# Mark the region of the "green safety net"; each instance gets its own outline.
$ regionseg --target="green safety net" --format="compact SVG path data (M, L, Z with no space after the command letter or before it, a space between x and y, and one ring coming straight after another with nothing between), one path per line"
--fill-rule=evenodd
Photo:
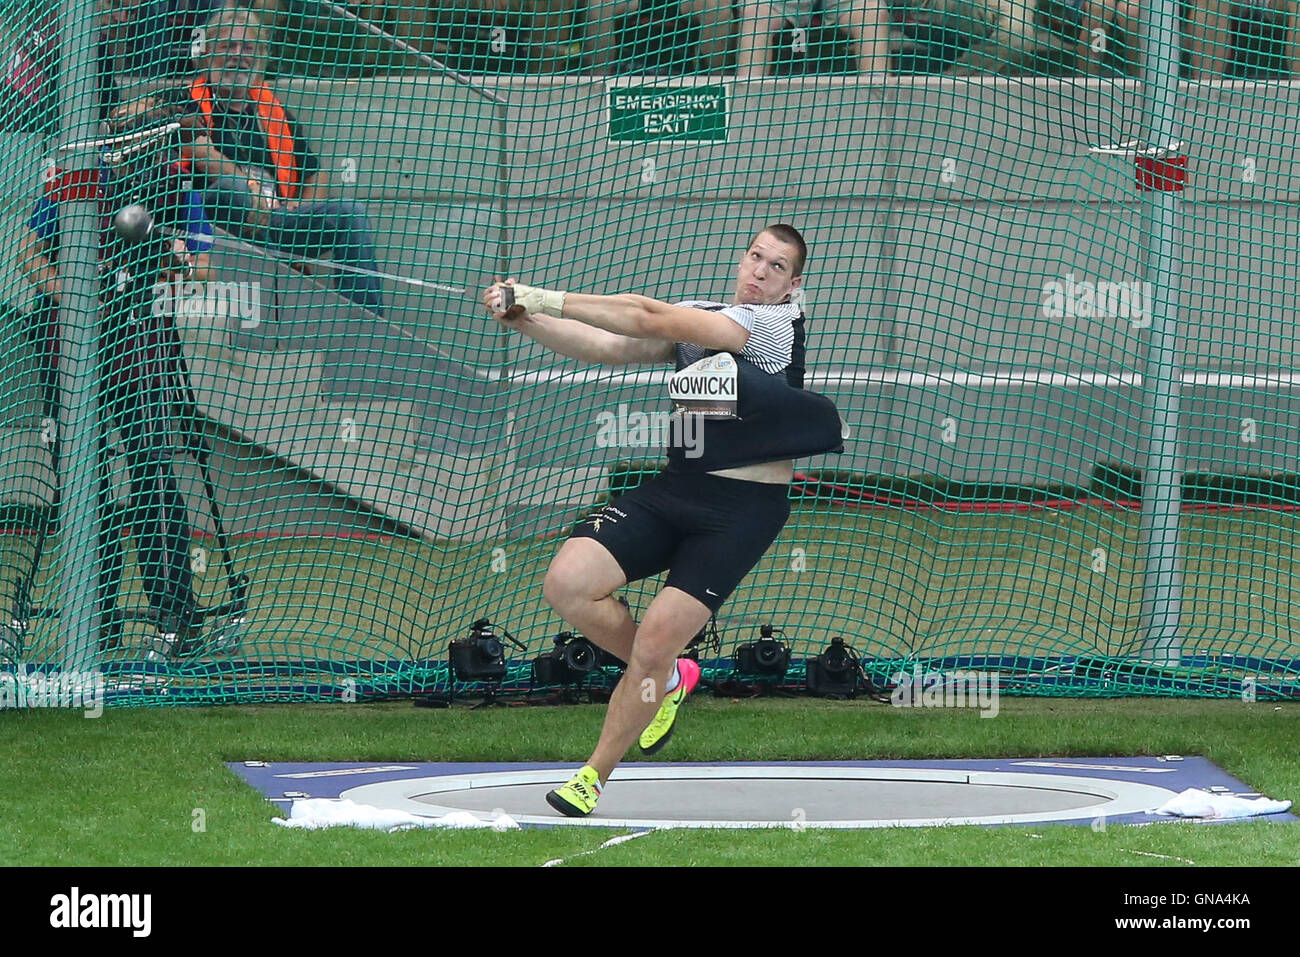
M396 0L368 3L262 0L245 9L202 0L107 0L63 24L64 6L9 0L3 10L0 452L0 670L18 676L60 669L102 674L116 703L348 700L446 691L450 642L490 630L504 641L506 690L542 688L531 663L567 628L542 598L547 565L577 521L662 468L668 366L605 366L559 356L491 319L478 300L494 277L580 292L732 301L736 263L764 225L790 222L807 237L808 386L834 399L850 432L845 453L797 461L787 528L723 608L698 651L716 681L735 674L736 652L770 624L791 653L787 687L839 636L878 688L921 673L992 672L1010 694L1296 696L1300 653L1293 635L1297 469L1295 340L1297 48L1289 7L1263 1L1182 3L1144 42L1141 5L1123 0L821 0L815 3ZM663 583L662 576L621 590L638 619ZM582 677L607 688L616 669Z

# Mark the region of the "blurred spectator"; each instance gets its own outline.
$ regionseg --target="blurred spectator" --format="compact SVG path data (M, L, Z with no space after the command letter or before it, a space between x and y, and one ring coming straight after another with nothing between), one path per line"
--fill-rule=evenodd
M22 35L9 55L0 102L0 120L4 129L38 133L48 135L53 133L59 112L58 80L60 72L61 40L57 4L36 15L34 22ZM105 120L120 101L115 76L119 69L116 52L125 37L134 7L131 0L99 0L95 8L95 48L96 98L100 120Z
M1183 0L1183 42L1186 53L1183 60L1189 69L1185 72L1191 79L1206 80L1224 76L1229 70L1233 57L1230 0Z
M590 0L533 0L530 4L529 31L530 59L533 71L541 73L564 72L581 69L582 49L579 21L580 8L587 5Z
M586 52L590 66L598 72L630 74L665 74L720 73L728 67L733 23L732 9L725 0L595 0L587 8L584 30Z
M698 19L684 12L679 0L640 0L634 7L616 18L612 38L618 53L614 72L638 74L669 74L692 73L698 70L700 31Z
M459 72L509 74L566 72L580 66L581 45L575 31L577 10L582 0L364 0L344 5L363 23L377 28ZM391 40L369 34L330 6L329 0L312 13L333 32L346 34L360 28L356 41L344 41L345 57L352 67L405 69L415 65ZM321 32L299 23L308 43Z
M1132 75L1140 68L1141 8L1137 0L1083 0L1077 8L1079 40L1076 67L1079 72L1097 75Z
M1283 30L1281 68L1284 74L1292 76L1300 75L1300 0L1279 0L1283 22Z
M963 6L945 0L901 0L890 5L892 23L904 40L899 48L898 70L903 73L935 74L947 70L977 42L981 42L990 31L986 21L973 19ZM1077 24L1070 28L1071 37L1077 30Z
M893 15L909 45L902 65L905 72L995 73L1057 74L1075 72L1106 76L1136 76L1141 67L1142 0L897 0ZM1182 0L1181 5L1182 75L1199 81L1227 76L1269 75L1267 67L1262 71L1252 64L1260 59L1260 41L1249 38L1272 29L1276 47L1283 46L1281 16L1260 7L1278 3L1294 4L1296 0L1255 0L1241 6L1225 0ZM1275 75L1285 72L1286 52L1277 49Z
M117 78L127 75L172 76L189 73L194 29L223 4L223 0L100 0L96 5L96 37L95 52L98 101L101 121L121 102ZM59 108L57 89L60 61L59 5L51 4L35 14L32 25L23 32L8 55L0 95L0 121L6 129L46 133L52 132Z
M913 0L908 10L920 10L916 18L932 35L941 37L946 54L952 56L954 62L948 72L959 75L1056 75L1074 71L1081 18L1078 4L1089 0Z
M58 109L58 99L54 94L58 63L57 5L52 5L45 10L37 12L6 55L3 84L0 88L0 127L7 131L46 133L52 130Z
M114 52L119 72L150 77L183 75L191 70L190 60L195 30L222 6L222 0L125 0L125 18L119 29Z
M461 0L449 7L435 2L428 13L434 19L425 26L431 35L434 56L448 67L459 72L504 74L529 72L530 55L528 18L515 0L476 0L471 4Z
M1251 79L1273 79L1290 77L1295 66L1293 54L1296 50L1297 31L1290 30L1300 6L1293 0L1249 0L1247 2L1231 4L1228 27L1232 42L1232 62L1226 73L1229 77Z
M769 75L784 76L837 74L841 75L858 73L858 62L855 47L844 30L833 21L828 21L818 12L805 27L797 27L787 21L774 36L771 43L771 61L768 68Z
M739 26L740 37L737 74L739 79L766 76L774 59L772 37L787 23L792 31L792 46L797 53L807 42L807 31L816 25L833 24L844 31L856 52L856 69L862 73L884 73L889 63L888 27L890 18L884 0L744 0Z
M1287 50L1287 16L1276 0L1251 0L1245 3L1233 3L1228 0L1185 0L1180 4L1182 76L1196 80L1209 80L1229 76L1284 76L1290 73ZM1141 67L1140 57L1142 0L1082 0L1078 64L1081 72L1103 75L1123 74L1137 75ZM1284 5L1293 5L1293 0L1281 0Z
M328 198L325 178L321 176L319 160L301 134L296 119L264 81L270 37L256 15L244 9L225 8L205 25L204 42L196 62L202 70L189 87L189 112L184 121L190 138L184 154L193 167L211 217L219 225L254 242L306 258L328 256L345 268L336 272L336 285L340 294L378 314L382 314L381 284L376 272L376 253L366 212L358 203Z

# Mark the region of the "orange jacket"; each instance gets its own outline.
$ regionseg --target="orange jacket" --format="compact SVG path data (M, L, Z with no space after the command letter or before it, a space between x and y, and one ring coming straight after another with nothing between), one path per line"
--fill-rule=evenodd
M298 194L300 185L294 158L294 142L284 108L266 85L260 84L249 90L256 104L261 128L267 139L269 151L274 163L277 189L283 200L293 200ZM191 98L197 102L208 128L212 129L212 94L204 78L200 76L193 80L190 90Z

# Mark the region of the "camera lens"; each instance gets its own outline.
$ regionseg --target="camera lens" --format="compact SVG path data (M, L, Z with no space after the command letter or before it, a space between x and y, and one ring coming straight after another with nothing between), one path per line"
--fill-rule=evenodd
M834 674L841 674L849 670L851 666L848 655L842 648L836 649L832 648L823 654L821 661L821 665L826 672Z
M755 658L758 665L765 668L770 668L776 666L780 663L782 650L779 642L768 639L763 639L755 643Z
M573 670L579 672L588 672L595 669L596 663L596 656L595 649L590 642L585 639L577 639L567 644L564 648L563 655L565 663Z
M479 648L484 656L489 659L496 659L502 655L504 647L500 640L493 636L480 637Z

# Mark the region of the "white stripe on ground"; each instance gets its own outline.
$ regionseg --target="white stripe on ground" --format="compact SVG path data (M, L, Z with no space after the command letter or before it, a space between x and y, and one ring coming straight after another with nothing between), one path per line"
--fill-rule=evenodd
M543 863L540 867L552 867L562 865L576 858L594 854L601 850L624 843L628 841L654 833L653 830L645 830L629 834L621 835L606 841L594 849L581 852L566 858L554 859Z
M1121 849L1133 854L1138 855L1177 861L1194 866L1195 862L1184 858L1171 856L1148 852L1126 849Z

